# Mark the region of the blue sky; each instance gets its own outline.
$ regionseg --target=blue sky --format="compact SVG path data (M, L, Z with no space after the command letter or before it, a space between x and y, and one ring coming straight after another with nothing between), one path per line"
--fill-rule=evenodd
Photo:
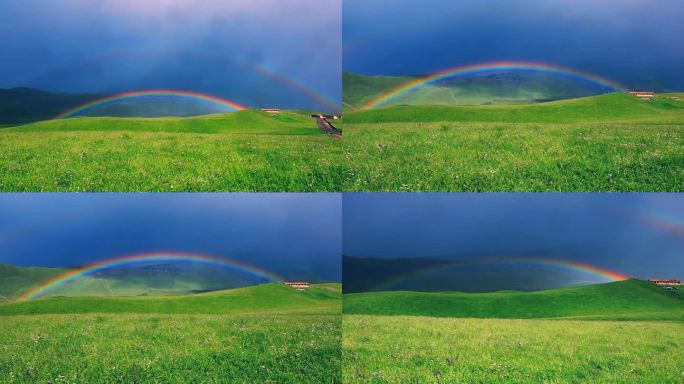
M556 193L542 194L491 193L471 194L395 194L383 193L379 194L345 194L343 209L343 253L348 256L386 258L415 257L452 259L497 256L528 257L549 257L590 264L639 278L662 277L684 279L684 198L677 194L597 194L591 193L569 194Z
M339 281L341 272L341 198L339 194L201 194L197 193L187 194L5 194L0 194L0 262L28 266L76 266L96 261L132 255L159 252L196 253L242 261L288 278L296 279L298 275L311 273L323 280Z
M684 61L681 36L684 36L684 8L680 0L632 0L610 1L580 0L431 0L419 1L397 0L346 0L343 5L344 70L366 74L405 75L423 74L459 66L493 61L512 60L541 62L588 71L633 87L674 90L684 90L684 77L681 73Z
M291 84L265 75L257 68L263 68L298 83L338 105L341 97L341 0L295 0L286 2L275 0L144 0L66 0L54 1L32 0L3 0L0 4L0 51L4 53L0 65L0 88L24 86L59 92L89 92L94 93L166 88L206 93L253 107L266 106L321 110L321 102Z

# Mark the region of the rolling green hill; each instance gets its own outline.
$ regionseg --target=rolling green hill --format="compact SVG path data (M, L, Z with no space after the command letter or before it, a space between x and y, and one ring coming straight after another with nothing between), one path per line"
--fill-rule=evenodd
M525 104L590 96L606 93L606 89L596 84L585 83L555 75L535 72L503 72L499 73L450 78L426 85L407 93L395 96L383 106L402 105L478 105L501 104ZM345 109L353 110L393 89L417 78L406 76L370 76L344 72L343 77L343 100Z
M236 288L258 284L266 281L228 269L199 265L188 265L181 263L160 263L146 266L137 266L133 268L119 268L81 277L67 284L52 288L40 297L65 296L142 296L198 293ZM11 301L21 293L54 276L69 271L67 268L24 267L0 264L0 295L4 296L4 301ZM311 281L320 281L314 274L301 277Z
M449 121L513 123L568 123L591 122L623 122L684 124L684 102L681 97L677 100L672 100L679 94L662 94L650 101L638 99L627 94L613 93L603 95L525 105L452 106L436 105L406 106L397 106L352 112L345 115L346 119L345 124L403 122L445 122Z
M343 71L342 84L343 82L343 105L344 109L354 109L367 102L386 91L399 86L411 80L411 77L377 76L366 76Z
M334 314L340 312L341 293L324 287L313 287L306 291L298 291L279 283L271 283L261 285L190 295L147 296L137 297L52 297L20 302L9 303L0 305L0 315L65 314L92 313L146 313L169 314L236 314L269 312L292 313Z
M31 267L19 267L0 263L0 302L5 301L10 301L26 289L52 277L56 276L69 270L65 268Z
M31 88L21 87L9 89L0 89L0 127L4 124L22 124L51 118L62 112L96 99L102 98L104 94L67 94L53 93Z
M9 379L8 383L186 383L190 382L223 383L229 377L231 382L324 383L340 383L341 367L341 296L339 284L327 284L301 292L281 284L273 283L249 287L191 295L132 297L55 297L0 305L0 377Z
M46 121L0 130L0 191L46 191L169 192L174 191L191 192L266 191L281 192L332 191L339 190L344 173L340 170L341 143L321 131L309 114L301 111L284 111L276 117L256 110L246 110L232 113L191 117L143 118L121 118L93 117Z
M66 119L50 120L29 124L14 128L6 128L4 132L96 132L100 131L113 132L158 132L181 133L224 133L247 134L290 135L320 135L321 131L316 126L309 113L297 111L284 111L275 116L256 110L245 110L230 113L189 117L137 118L97 117L81 117Z
M397 315L478 318L550 318L633 319L637 320L656 319L669 319L684 320L684 294L667 291L648 282L632 279L627 281L578 287L532 292L504 291L491 293L474 293L444 292L432 293L404 291L345 294L343 305L345 314Z
M346 113L343 125L347 157L353 160L354 171L344 183L344 191L439 192L557 192L644 191L677 192L682 190L682 163L684 156L684 104L681 94L661 94L651 101L641 100L625 94L613 94L526 105L453 106L394 106Z

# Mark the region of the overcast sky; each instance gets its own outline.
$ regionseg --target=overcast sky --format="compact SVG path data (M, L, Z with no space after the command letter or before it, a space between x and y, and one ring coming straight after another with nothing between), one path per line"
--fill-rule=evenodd
M430 0L420 1L398 0L345 0L343 5L344 69L356 73L396 75L428 73L459 66L491 61L512 60L542 62L589 71L632 87L658 88L684 90L682 37L684 33L684 7L680 0L631 0L609 1L581 0Z
M201 194L195 193L189 194L8 194L0 194L0 262L26 266L75 266L106 259L156 252L196 253L242 261L282 276L296 278L299 272L312 272L322 280L339 281L341 273L341 198L339 194Z
M532 257L547 257L586 263L635 277L646 278L662 276L684 280L684 198L677 194L595 194L591 193L571 194L550 193L468 194L396 194L382 193L378 194L345 194L343 208L343 253L348 256L390 258L417 257L453 259L468 259L493 256Z
M252 107L267 106L321 110L325 99L339 106L341 97L341 0L290 0L286 1L270 0L63 0L55 1L33 0L2 0L0 4L0 49L4 56L0 63L0 88L25 86L60 92L113 92L165 88L206 93ZM278 73L275 77L265 73Z

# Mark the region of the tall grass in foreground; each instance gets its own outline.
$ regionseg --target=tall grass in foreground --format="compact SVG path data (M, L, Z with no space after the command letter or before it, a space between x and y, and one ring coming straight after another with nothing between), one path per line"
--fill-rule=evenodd
M509 191L684 191L684 125L651 125L607 123L581 123L565 124L543 123L489 123L467 122L389 123L372 124L346 122L344 140L346 157L353 160L343 187L345 191Z
M67 315L4 316L0 320L0 382L10 384L19 383L221 383L341 383L341 327L339 315L170 315L144 314L82 314Z
M684 383L684 322L620 322L598 321L472 319L383 316L343 315L343 382L348 383L636 383Z
M307 135L281 135L214 133L181 133L124 131L66 132L0 132L0 191L188 191L338 191L345 176L344 165L340 163L340 141L323 134Z

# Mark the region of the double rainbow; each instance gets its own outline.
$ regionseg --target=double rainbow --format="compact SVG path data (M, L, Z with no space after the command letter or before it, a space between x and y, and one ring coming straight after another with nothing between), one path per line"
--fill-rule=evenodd
M36 286L28 290L23 292L18 296L17 301L22 301L34 299L43 295L50 291L83 277L89 275L102 271L119 267L145 264L179 262L192 263L207 265L230 269L249 274L258 278L269 281L282 281L282 278L277 275L257 267L239 261L196 254L164 253L154 253L152 254L147 254L128 256L100 261L83 266L79 268L70 270L62 274L42 282Z
M55 119L59 119L72 117L77 114L82 113L92 108L110 103L128 99L155 96L163 96L184 97L211 102L223 107L227 107L231 110L245 110L247 107L234 102L213 96L195 92L172 90L144 90L142 91L136 91L120 93L106 97L83 104L59 114Z
M429 84L440 80L471 75L491 73L516 71L548 73L570 78L586 81L603 86L612 92L617 91L622 91L626 88L618 83L597 75L586 72L544 63L502 61L500 62L491 62L452 68L412 80L388 91L363 104L360 109L372 109L382 105L402 95Z
M523 263L554 267L560 267L574 272L589 273L606 280L611 281L620 281L629 279L629 276L585 263L558 259L550 258L533 258L527 257L499 258L494 257L490 258L477 258L462 260L447 261L436 266L425 268L383 282L375 289L382 290L392 289L401 283L409 281L428 275L432 273L451 268L499 262Z

